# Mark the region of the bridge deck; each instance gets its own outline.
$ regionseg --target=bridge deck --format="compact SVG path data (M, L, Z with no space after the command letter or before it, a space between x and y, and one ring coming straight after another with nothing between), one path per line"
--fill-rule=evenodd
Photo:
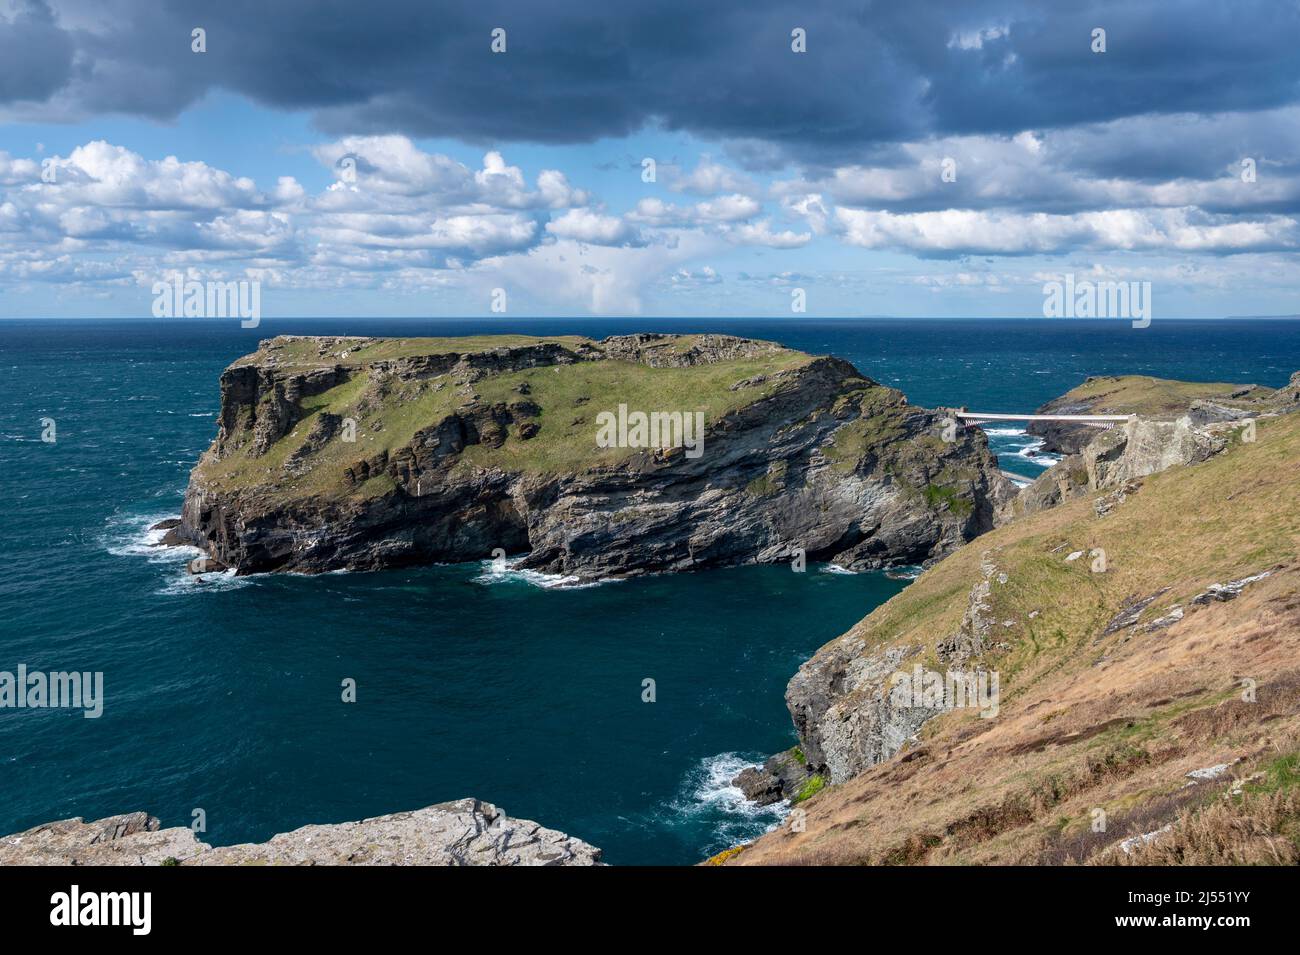
M1112 423L1125 422L1136 417L1136 415L1050 415L991 413L955 412L954 417L972 422L985 421L1068 421L1086 423L1090 422L1099 423L1108 422Z

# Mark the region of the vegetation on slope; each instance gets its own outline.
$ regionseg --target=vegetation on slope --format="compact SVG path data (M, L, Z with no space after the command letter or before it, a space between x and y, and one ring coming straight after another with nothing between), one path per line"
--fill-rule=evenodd
M283 336L263 342L258 351L242 357L234 363L234 367L261 364L271 357L281 366L298 369L320 368L341 364L347 367L360 368L369 363L435 355L458 355L501 348L522 347L543 343L553 343L572 348L591 344L591 340L580 336L559 336L542 338L524 335L484 335L484 336L405 338L324 338L313 336ZM323 341L330 343L327 349L322 346Z
M500 447L479 444L466 447L456 466L466 468L495 468L528 474L555 474L613 465L635 453L635 448L597 447L597 415L625 404L630 410L704 412L706 427L730 412L772 395L785 384L780 374L808 364L813 356L777 347L763 357L677 367L658 367L612 359L543 366L489 374L467 386L445 376L407 380L369 370L369 363L441 354L452 355L553 342L573 348L595 344L580 338L537 339L525 336L486 336L477 338L372 340L363 347L322 354L312 339L278 340L273 353L277 368L301 372L340 365L350 370L348 380L322 393L301 399L302 419L262 455L251 454L251 440L220 460L204 459L197 475L211 488L259 487L271 494L287 498L318 495L369 496L392 490L392 481L383 475L353 489L344 474L353 464L409 446L420 431L470 407L527 403L538 431L529 437L513 426ZM327 414L356 422L356 442L332 439L312 453L311 468L298 475L286 471L286 463L306 445L318 420ZM235 364L252 365L267 361L267 351L259 351ZM684 336L667 346L679 352L689 348L694 336Z
M865 640L866 650L923 643L931 650L925 664L941 671L933 645L959 627L985 563L995 567L989 601L996 645L965 668L986 667L1000 674L1000 713L990 720L960 709L925 723L918 740L893 759L805 801L806 832L783 828L752 845L735 863L1040 862L1121 861L1120 840L1193 820L1220 829L1226 816L1248 817L1259 800L1215 800L1232 779L1295 751L1300 734L1300 414L1260 421L1256 443L1240 443L1206 463L1149 476L1137 492L1100 519L1087 496L994 530L945 559L840 640ZM1294 797L1272 796L1255 821L1294 848ZM1267 573L1230 602L1191 599L1214 585ZM1206 837L1186 836L1188 858L1208 858ZM1186 774L1225 762L1232 768L1216 781Z
M1138 414L1143 416L1160 417L1181 414L1197 399L1225 399L1248 392L1252 399L1261 399L1272 393L1272 389L1243 384L1190 382L1136 375L1092 377L1049 404L1058 405L1088 404L1096 414Z

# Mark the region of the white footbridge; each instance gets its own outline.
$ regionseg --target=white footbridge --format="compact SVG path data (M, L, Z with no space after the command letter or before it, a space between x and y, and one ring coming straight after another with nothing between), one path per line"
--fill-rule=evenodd
M1102 429L1108 429L1135 419L1137 415L1054 415L970 412L964 407L952 413L954 417L968 425L980 425L991 422L1002 421L1024 421L1031 422L1044 421L1069 422Z

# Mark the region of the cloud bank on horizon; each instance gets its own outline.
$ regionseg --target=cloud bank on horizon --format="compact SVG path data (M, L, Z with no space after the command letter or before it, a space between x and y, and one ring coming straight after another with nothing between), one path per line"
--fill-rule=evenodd
M0 0L0 314L148 314L149 287L166 273L263 281L268 315L319 312L322 303L370 314L484 314L492 288L507 288L516 314L789 314L790 287L804 287L810 314L1036 314L1043 284L1068 271L1099 278L1153 281L1169 315L1300 313L1300 56L1300 4L1271 1L1085 2L1064 7L1009 0L898 3L661 2L633 5L307 0L145 3L140 0ZM266 142L262 130L296 118L299 142Z

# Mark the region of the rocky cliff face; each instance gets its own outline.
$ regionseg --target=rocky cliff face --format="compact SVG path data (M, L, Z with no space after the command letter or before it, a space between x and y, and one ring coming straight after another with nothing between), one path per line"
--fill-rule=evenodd
M1137 419L1110 431L1092 432L1092 440L1077 453L1068 455L1020 492L1019 505L1024 514L1059 505L1062 501L1094 491L1124 488L1149 475L1174 467L1199 463L1224 450L1232 439L1233 425L1226 427L1220 424L1198 426L1186 415L1171 421Z
M909 406L902 394L869 380L838 358L807 356L770 343L722 336L636 335L600 340L507 337L469 340L275 338L223 373L219 434L192 474L181 520L170 539L196 544L240 573L366 569L523 553L522 568L587 578L792 559L798 554L856 569L931 561L995 525L995 514L1014 494L978 432L944 443L941 414ZM602 413L613 415L626 413L703 415L703 441L699 446L604 447L599 440Z
M1151 416L1099 434L1021 494L1013 519L926 570L919 580L813 656L788 683L787 702L800 742L795 750L747 772L735 782L753 799L798 801L801 821L715 857L715 863L897 864L924 861L1114 861L1131 853L1121 845L1173 830L1165 862L1194 849L1207 861L1278 860L1279 834L1294 825L1296 809L1262 803L1209 839L1187 812L1223 794L1215 778L1236 775L1234 794L1294 760L1300 737L1293 650L1299 565L1295 469L1300 440L1299 373L1286 388L1247 399L1190 399L1165 417ZM895 693L932 674L992 690L988 695ZM1184 395L1214 387L1161 381L1158 391ZM1110 829L1093 829L1099 807L1110 814ZM1205 610L1231 602L1232 612Z
M977 574L970 586L959 623L907 639L861 625L820 649L791 679L785 696L809 773L820 774L830 783L841 783L888 759L916 738L921 726L945 710L908 700L901 706L890 692L890 678L920 663L946 671L1008 648L1034 619L1002 619L992 610L993 593L1008 582L995 551L981 549ZM1021 492L1013 511L1024 517L1080 496L1093 495L1093 515L1104 518L1141 489L1144 479L1170 469L1203 463L1241 441L1245 417L1262 423L1300 407L1294 396L1300 376L1297 372L1288 388L1275 392L1257 388L1251 400L1238 399L1215 410L1203 399L1189 399L1188 413L1175 418L1138 418L1110 431L1085 430L1091 439L1079 453L1067 456ZM747 787L759 792L773 789L771 779L747 779ZM1161 382L1203 392L1215 386ZM1075 554L1076 560L1087 555L1086 549Z
M1192 851L1209 863L1295 858L1292 838L1300 798L1279 807L1268 789L1247 815L1210 832L1192 814L1266 778L1296 785L1289 769L1300 746L1300 676L1295 668L1300 582L1300 486L1294 479L1300 452L1297 375L1289 386L1252 405L1253 433L1239 416L1209 409L1202 398L1173 418L1148 418L1100 434L1042 478L1044 486L1073 465L1079 476L1063 479L1070 491L1047 507L1031 508L929 568L917 581L809 659L788 684L786 699L799 739L797 773L786 755L736 781L752 799L799 801L799 827L786 826L710 860L719 863L901 864L930 861L1048 863L1126 859L1125 841L1173 831L1163 862ZM895 693L897 679L919 674L988 682L990 697ZM1094 828L1101 809L1109 827Z
M927 640L899 641L880 646L877 633L858 627L822 648L801 666L787 686L786 701L811 773L821 773L830 783L842 783L874 765L890 759L912 739L927 721L946 711L942 700L933 706L911 696L901 699L891 691L891 678L916 666L960 667L971 659L1004 646L990 613L989 594L999 572L990 553L981 555L980 578L971 588L965 612L958 627Z
M1121 383L1111 387L1107 410L1138 407L1144 403L1133 392L1150 390L1152 381L1158 383L1161 409L1175 408L1178 414L1146 414L1116 428L1101 431L1083 426L1067 426L1068 432L1055 431L1048 445L1076 448L1021 492L1012 512L1029 513L1058 505L1063 501L1095 491L1131 489L1148 475L1205 461L1244 437L1248 422L1258 422L1300 409L1300 372L1296 372L1287 386L1276 391L1254 386L1219 386L1136 378L1088 379L1085 388L1096 383ZM1081 406L1067 402L1068 396L1046 406L1096 408L1096 404ZM1232 390L1214 398L1194 397L1198 394L1213 393L1216 388ZM1041 428L1054 428L1056 423L1034 423ZM1114 397L1123 392L1127 398Z
M197 840L189 828L162 829L158 820L140 811L87 823L77 818L47 824L0 839L0 865L440 865L469 866L539 865L600 865L601 851L587 843L527 820L512 819L493 806L475 799L464 799L415 810L346 823L310 826L275 836L268 842L214 848Z
M1300 371L1285 388L1277 390L1250 384L1184 382L1143 376L1090 376L1082 384L1039 408L1036 414L1135 414L1141 417L1169 420L1189 414L1194 425L1247 417L1300 402ZM1026 431L1044 439L1043 451L1065 455L1079 453L1097 437L1097 431L1088 425L1068 422L1031 422Z

